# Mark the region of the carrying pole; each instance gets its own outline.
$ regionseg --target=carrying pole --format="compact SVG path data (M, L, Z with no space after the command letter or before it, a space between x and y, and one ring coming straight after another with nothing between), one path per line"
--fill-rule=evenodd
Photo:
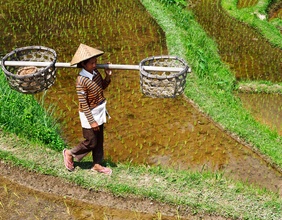
M23 61L5 61L4 64L6 66L19 66L23 67L24 66L28 66L45 67L51 64L51 62L43 62ZM140 70L140 69L139 65L134 65L114 64L97 64L97 68L100 69L105 69L126 70ZM146 71L168 72L180 72L185 68L177 67L169 67L151 66L142 66L142 68ZM76 68L77 66L75 65L71 66L70 63L55 62L55 67L58 68ZM0 60L0 64L1 66L1 62Z

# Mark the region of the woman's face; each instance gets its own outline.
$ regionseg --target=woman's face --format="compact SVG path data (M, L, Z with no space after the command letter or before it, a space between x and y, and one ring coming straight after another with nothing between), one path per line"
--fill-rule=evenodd
M83 68L87 71L92 74L94 70L96 67L97 62L97 58L95 57L91 58L85 63L82 63Z

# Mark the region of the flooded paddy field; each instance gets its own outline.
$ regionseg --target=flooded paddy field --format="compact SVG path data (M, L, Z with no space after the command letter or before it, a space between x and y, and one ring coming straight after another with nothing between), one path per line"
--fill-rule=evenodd
M173 207L164 204L153 202L148 199L137 199L129 198L125 199L121 197L114 197L110 194L86 190L69 183L59 178L38 174L0 163L1 174L0 179L0 219L66 219L70 220L81 219L104 219L127 220L138 219L142 220L161 219L165 220L186 219L196 219L188 213L185 218L177 218L177 207Z
M157 165L178 169L222 171L231 178L246 181L277 192L282 182L281 174L239 140L228 133L198 110L193 103L182 96L175 99L155 99L143 96L140 92L139 77L139 71L122 71L118 70L113 73L112 82L105 94L108 101L107 105L111 118L105 126L105 147L106 157L116 162L130 162L134 164ZM98 62L103 63L108 61L119 64L137 64L143 59L150 56L170 53L166 49L164 33L137 0L113 1L101 1L93 7L93 1L76 1L74 5L61 1L57 2L41 1L36 4L32 1L19 2L17 1L1 2L2 6L0 13L1 25L5 33L0 38L5 44L5 48L1 48L0 54L5 54L14 48L30 45L43 45L55 49L58 54L58 62L69 62L80 42L102 49L107 53ZM251 45L245 48L240 45L236 48L230 49L235 39L227 39L228 45L224 47L221 54L224 60L234 71L238 80L245 78L281 81L281 65L277 67L277 63L281 57L281 50L270 46L254 32L249 38L243 37L235 41ZM78 69L59 69L56 84L44 94L45 104L55 106L58 122L62 124L63 137L70 147L76 145L82 138L78 112L77 99L75 89L75 81ZM7 180L1 179L3 195L7 196L7 200L1 202L7 209L14 200L19 214L24 215L23 211L30 207L30 212L36 213L32 206L24 204L40 203L55 210L53 214L54 218L60 213L67 217L71 213L81 217L85 214L91 216L95 211L90 211L86 208L80 211L62 198L54 197L27 189L28 196L20 193L23 189L12 188L12 184ZM261 96L264 104L264 109L268 108L269 117L262 113L256 117L264 123L269 123L277 129L282 128L274 124L281 116L281 108L274 110L276 105L265 101L265 97ZM193 10L198 18L214 14L215 6L219 1L196 1ZM247 28L240 23L232 34L226 34L227 27L221 29L219 40L223 43L226 36L234 36ZM201 22L208 33L219 33L219 31L208 29L217 27L216 23L209 28L209 19L222 21L222 19L208 17ZM241 100L245 103L257 103L249 101L261 98L241 95ZM257 42L263 46L249 56L246 52L252 47L256 48ZM245 106L260 113L259 107ZM102 209L103 215L107 215L105 209L98 206L97 210ZM257 61L262 56L270 59ZM281 100L281 94L272 101ZM271 55L280 52L280 57ZM128 216L137 214L129 211ZM120 213L113 208L112 213ZM43 94L39 94L36 98L40 99ZM49 7L55 10L50 12ZM260 52L260 56L255 55Z
M225 63L230 67L238 81L243 80L256 80L269 81L273 83L281 83L282 79L282 67L281 63L282 57L282 52L281 48L272 45L256 30L248 25L238 21L227 14L221 6L220 0L205 0L203 1L192 1L191 8L196 16L196 20L201 24L210 37L214 39L218 45L219 53ZM275 94L260 94L254 93L249 95L243 94L238 94L244 106L261 122L277 130L281 135L281 93ZM282 4L278 1L270 6L268 16L270 20L281 16L281 8ZM248 1L242 0L237 3L238 8L248 7L256 5L258 1ZM264 115L261 111L264 106L263 112L267 112L267 116L263 120ZM259 108L259 103L263 104Z

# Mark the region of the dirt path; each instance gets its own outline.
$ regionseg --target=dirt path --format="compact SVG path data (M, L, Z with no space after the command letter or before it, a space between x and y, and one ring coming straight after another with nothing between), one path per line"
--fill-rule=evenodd
M160 203L147 199L131 197L116 197L108 193L96 191L90 191L68 182L62 179L52 176L39 174L19 167L12 166L1 161L0 164L1 175L0 195L4 193L6 196L1 199L1 205L4 209L0 209L0 219L7 217L18 217L22 212L27 216L20 215L29 219L31 216L39 216L50 215L48 208L52 214L52 219L64 218L69 219L92 219L97 217L107 219L155 219L158 215L162 219L179 219L178 216L184 216L180 219L206 219L210 220L217 219L227 219L217 216L192 215L187 207L177 207L170 205ZM5 203L5 198L9 200L9 204ZM9 208L10 203L13 203L13 206ZM16 205L22 203L19 207ZM35 196L32 199L31 195Z

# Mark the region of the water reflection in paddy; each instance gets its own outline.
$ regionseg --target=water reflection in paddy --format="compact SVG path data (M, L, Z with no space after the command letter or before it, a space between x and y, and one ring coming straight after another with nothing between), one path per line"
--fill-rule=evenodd
M33 189L27 187L0 176L0 219L66 219L70 220L81 219L89 220L98 219L104 219L127 220L137 219L148 220L155 219L159 216L162 216L162 219L170 220L177 219L170 214L167 216L160 212L158 213L147 213L142 212L132 203L131 211L127 208L125 211L120 204L120 209L111 207L110 204L113 205L111 201L108 200L109 206L102 206L102 202L97 198L92 201L84 202L82 200L72 199L67 196L53 194ZM69 186L63 185L64 189L68 189ZM60 184L58 187L62 187ZM118 208L118 205L114 206ZM148 212L149 212L150 208L148 208Z
M282 137L282 95L277 93L278 94L264 94L266 93L256 94L240 93L236 95L238 95L246 109L248 109L254 116L260 122L265 124L274 130L276 130Z

